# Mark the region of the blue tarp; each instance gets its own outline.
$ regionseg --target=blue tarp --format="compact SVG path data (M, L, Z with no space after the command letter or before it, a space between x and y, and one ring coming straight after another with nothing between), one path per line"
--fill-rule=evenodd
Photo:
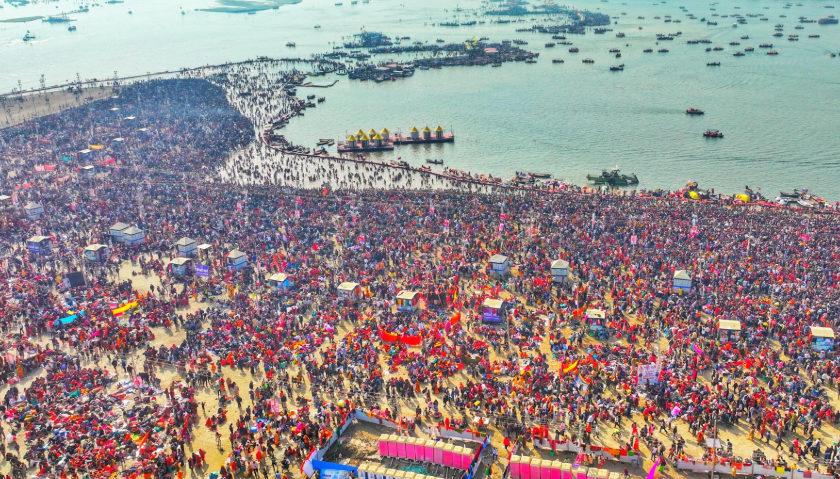
M312 460L312 465L315 470L333 469L338 470L344 470L354 472L358 470L358 467L341 464L326 461Z
M85 316L85 311L80 311L79 313L59 319L52 323L53 326L57 326L59 324L68 324L72 323L77 319Z

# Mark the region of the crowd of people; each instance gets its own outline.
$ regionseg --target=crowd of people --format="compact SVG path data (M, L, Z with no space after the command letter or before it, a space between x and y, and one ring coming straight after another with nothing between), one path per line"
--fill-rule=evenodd
M403 424L490 425L499 444L529 444L538 436L585 444L614 444L670 465L682 458L751 456L756 462L808 464L809 469L833 472L840 457L836 392L839 365L834 344L812 342L811 327L840 327L840 218L834 215L579 191L505 190L454 181L445 185L422 173L363 163L330 162L271 149L258 139L263 126L297 108L281 86L293 73L270 72L281 65L255 64L209 67L184 78L143 82L118 88L113 97L0 131L0 193L7 196L0 205L0 326L2 330L2 451L9 475L51 477L180 477L213 473L222 477L290 475L311 450L325 445L353 407L375 410ZM209 267L208 277L169 267L182 237L208 246L195 252L192 261ZM139 226L146 240L131 246L111 234L117 222ZM499 323L483 321L484 299L503 298L507 315ZM510 257L510 275L487 275L487 260L498 253ZM403 289L419 293L418 310L396 310L395 297ZM549 268L558 257L570 262L570 279L555 283ZM675 292L672 280L679 269L691 272L691 289ZM91 261L82 250L93 243L109 246L107 254ZM231 268L226 259L232 250L246 252L247 266ZM649 381L637 381L639 367L654 364L659 372ZM740 321L740 335L721 330L719 320ZM32 249L32 236L47 237L50 250ZM69 285L66 277L81 271L85 283ZM339 284L359 283L349 294L338 294ZM706 437L723 440L720 449L706 448ZM604 310L604 319L593 323L589 310ZM23 207L34 202L44 207L43 215ZM287 282L269 281L274 273L285 273ZM89 163L98 167L94 175L81 168Z

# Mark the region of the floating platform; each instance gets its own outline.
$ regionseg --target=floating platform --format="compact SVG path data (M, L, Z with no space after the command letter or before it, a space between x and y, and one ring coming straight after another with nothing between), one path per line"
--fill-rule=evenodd
M394 150L394 142L383 142L381 146L370 144L363 146L361 142L340 142L337 147L337 151L340 153L365 152L388 151Z
M454 142L455 137L453 133L443 133L441 137L432 136L428 138L419 137L417 138L412 138L411 136L395 135L394 140L394 144L400 145L405 144L437 143L443 143Z

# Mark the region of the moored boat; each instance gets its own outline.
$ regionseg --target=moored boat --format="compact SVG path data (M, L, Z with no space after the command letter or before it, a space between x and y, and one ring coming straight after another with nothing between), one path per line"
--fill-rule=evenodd
M620 174L618 167L614 167L611 171L603 170L600 175L587 175L587 179L597 185L622 186L638 185L639 181L635 174L625 175Z

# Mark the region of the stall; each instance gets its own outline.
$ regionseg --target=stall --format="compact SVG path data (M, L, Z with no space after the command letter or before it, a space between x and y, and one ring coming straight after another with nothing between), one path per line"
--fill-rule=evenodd
M507 319L507 306L504 300L499 299L488 298L484 300L482 307L482 321L486 323L500 323Z
M143 243L145 240L145 232L141 229L135 226L132 226L123 231L121 242L127 245L134 246Z
M496 254L489 259L486 270L488 275L497 278L503 278L510 274L510 262L508 257L500 254Z
M550 268L551 270L552 281L555 283L563 283L568 281L569 275L569 262L562 259L558 259L553 262L552 263Z
M585 313L585 321L589 330L595 332L599 332L605 330L607 327L606 318L606 314L605 310L599 309L587 309Z
M686 293L690 291L692 286L692 278L688 271L684 270L677 270L673 276L673 293Z
M229 271L238 271L244 269L247 265L247 256L244 252L237 250L233 250L229 252L226 258L226 264Z
M106 262L108 258L108 246L100 244L93 244L84 248L84 254L85 258L89 261L96 262Z
M199 244L197 248L199 257L207 259L212 249L212 245L204 243L205 244Z
M12 197L7 195L0 195L0 208L6 208L11 207L12 203L13 205Z
M338 287L337 292L339 299L346 299L351 300L361 298L362 294L361 286L357 283L351 282L342 282Z
M51 253L51 238L44 236L37 235L32 237L27 240L27 249L34 254L43 255Z
M40 216L44 214L44 209L42 205L36 202L28 202L24 207L24 212L28 218L35 218Z
M819 351L833 351L835 335L833 329L827 327L811 326L810 329L810 341L812 349Z
M415 312L418 308L419 300L419 296L417 292L413 291L405 290L401 290L398 294L396 299L397 307L398 311Z
M81 168L81 172L83 176L88 177L94 177L96 174L96 169L94 165L86 165Z
M168 269L171 274L175 276L182 276L180 277L191 276L194 272L194 268L193 264L192 259L184 257L179 257L171 260L168 266Z
M109 233L112 238L116 241L121 241L125 230L126 230L131 226L125 223L119 222L110 227Z
M740 336L741 330L741 322L736 320L718 320L718 337L720 340L727 341L737 340Z
M284 273L275 273L269 277L269 285L272 289L287 290L291 289L293 285L292 279Z
M190 238L184 237L175 242L175 246L178 256L183 257L191 257L196 253L197 249L197 245L196 241Z

